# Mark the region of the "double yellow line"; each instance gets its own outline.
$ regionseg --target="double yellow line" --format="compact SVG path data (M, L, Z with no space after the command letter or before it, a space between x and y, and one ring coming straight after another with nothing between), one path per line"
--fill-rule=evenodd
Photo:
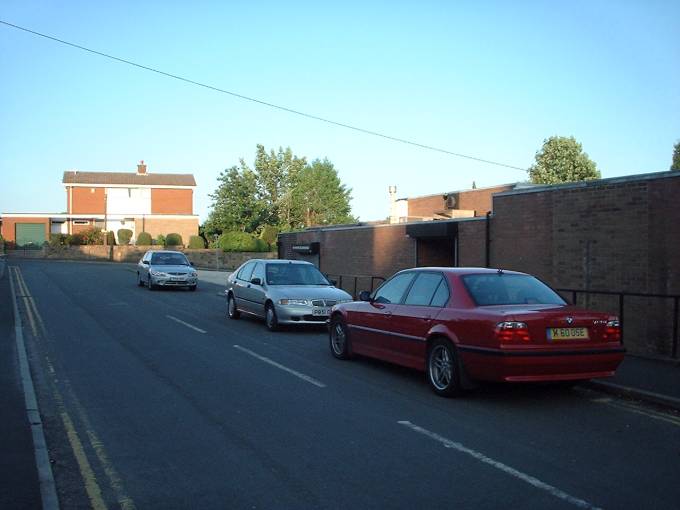
M46 353L45 358L50 375L56 380L50 381L55 402L66 432L67 437L80 471L91 506L95 510L107 510L97 478L88 459L72 418L66 408L63 397L56 384L57 374L49 357ZM124 510L135 510L135 505L132 499L126 495L120 477L114 468L102 443L92 428L86 413L71 390L68 381L64 376L59 378L66 387L76 408L79 418L84 425L89 444L95 453L111 487L114 491L120 508ZM46 327L21 272L19 266L9 266L9 277L13 276L19 293L15 295L22 299L34 338L41 336L47 340L48 336Z

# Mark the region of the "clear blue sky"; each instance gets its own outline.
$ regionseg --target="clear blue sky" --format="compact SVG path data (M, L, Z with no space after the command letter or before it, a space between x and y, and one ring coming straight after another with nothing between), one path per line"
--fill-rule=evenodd
M530 166L544 139L552 135L575 136L606 177L668 170L674 144L680 137L680 1L465 2L337 2L327 7L318 2L43 2L4 0L0 6L0 19L88 47L249 96L357 126L524 168ZM413 196L469 188L474 179L479 187L527 179L525 173L431 152L312 121L173 80L76 50L0 25L0 212L62 212L66 206L61 180L63 170L102 171L134 171L140 158L148 162L150 172L191 172L197 177L196 212L205 220L218 173L243 158L252 163L257 142L274 149L285 145L309 159L328 157L337 167L341 180L353 189L353 211L364 221L388 216L387 186L397 184L399 196Z

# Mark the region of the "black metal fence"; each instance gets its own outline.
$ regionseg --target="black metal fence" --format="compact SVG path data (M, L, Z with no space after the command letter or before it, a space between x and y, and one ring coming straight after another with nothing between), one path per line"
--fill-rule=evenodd
M578 289L556 288L558 292L571 293L571 303L576 304L578 294L589 295L595 295L614 296L618 298L618 314L621 326L621 334L623 340L624 328L624 306L626 297L653 298L665 300L669 299L673 300L672 335L672 342L671 355L674 359L678 357L678 348L680 341L679 321L680 303L680 294L666 294L644 293L588 290Z
M339 275L327 274L328 278L336 281L336 286L346 291L352 295L354 299L357 299L358 293L364 290L369 290L371 293L376 287L376 282L381 283L386 279L380 276L362 275ZM366 287L359 287L359 283L362 283L366 282Z

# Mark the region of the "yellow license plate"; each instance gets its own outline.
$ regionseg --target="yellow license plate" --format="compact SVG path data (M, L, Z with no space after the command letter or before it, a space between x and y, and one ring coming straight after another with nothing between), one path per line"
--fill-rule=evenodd
M579 340L577 339L585 340L589 339L588 332L587 328L581 327L583 328L548 328L547 335L549 340Z

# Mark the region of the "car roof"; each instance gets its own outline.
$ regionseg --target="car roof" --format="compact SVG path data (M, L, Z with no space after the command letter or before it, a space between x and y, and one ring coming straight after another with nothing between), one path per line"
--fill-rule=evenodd
M268 263L280 264L284 264L289 263L289 264L310 265L314 266L312 263L305 261L300 260L282 259L252 259L249 261L258 261Z
M466 267L419 267L415 268L405 269L402 271L439 271L460 276L474 274L497 274L499 271L505 274L513 274L526 275L526 273L498 268L467 267Z
M180 254L184 255L184 253L180 251L166 250L149 250L146 252L157 253L165 253Z

